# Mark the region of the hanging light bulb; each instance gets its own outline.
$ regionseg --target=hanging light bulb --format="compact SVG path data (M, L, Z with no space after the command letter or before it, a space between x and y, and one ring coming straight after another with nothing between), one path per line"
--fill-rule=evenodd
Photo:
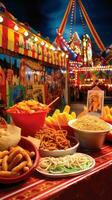
M54 46L50 46L50 49L54 51L55 51L55 47Z
M17 31L19 30L19 28L15 23L14 30Z
M66 58L68 58L69 57L67 53Z
M44 40L43 42L42 40L41 45L44 46L45 42L44 44Z
M1 15L0 17L0 23L4 22L3 21L3 17Z
M26 30L24 33L24 37L25 35L27 37L29 34Z
M63 58L65 54L65 53L63 51L62 56Z
M48 44L46 43L45 47L46 45L46 48L48 48Z
M37 42L38 40L37 36L36 38L35 36L34 41Z

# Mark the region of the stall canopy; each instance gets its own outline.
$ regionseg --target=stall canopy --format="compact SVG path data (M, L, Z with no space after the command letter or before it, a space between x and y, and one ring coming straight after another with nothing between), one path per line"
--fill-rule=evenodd
M40 37L39 34L37 34L33 32L31 27L27 24L22 23L17 20L13 15L8 12L3 4L0 4L0 46L3 50L7 50L20 54L45 62L49 63L50 64L65 67L67 66L68 56L68 55L64 53L64 52L57 49L49 42L46 40Z

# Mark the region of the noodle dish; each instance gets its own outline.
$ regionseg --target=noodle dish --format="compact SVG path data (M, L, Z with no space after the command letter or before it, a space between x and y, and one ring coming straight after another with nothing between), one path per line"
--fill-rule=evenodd
M39 150L41 155L44 156L59 156L63 155L72 154L76 151L79 145L79 143L77 139L73 136L74 137L70 136L69 138L69 132L68 134L67 130L57 130L49 128L44 128L40 130L39 130L35 136L35 138L40 139L40 143Z
M44 175L51 177L62 177L73 176L81 174L91 169L95 166L95 160L90 156L86 154L80 153L75 153L75 154L63 156L54 158L55 157L44 157L40 158L39 165L38 163L37 171Z

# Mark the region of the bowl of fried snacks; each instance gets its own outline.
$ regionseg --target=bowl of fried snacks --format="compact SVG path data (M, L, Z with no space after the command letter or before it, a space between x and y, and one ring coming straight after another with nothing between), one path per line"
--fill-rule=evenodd
M2 151L0 151L0 183L7 184L16 183L22 181L23 181L29 177L33 172L37 166L38 165L39 157L39 153L37 149L33 143L24 137L22 136L20 141L17 146L11 147L9 149Z
M61 156L65 155L72 154L77 151L79 144L78 140L74 137L70 135L69 137L69 133L65 130L57 130L49 128L44 128L37 132L38 133L34 136L39 139L40 139L40 143L39 150L41 156L55 156L53 157Z
M27 101L23 101L16 104L8 109L7 111L10 115L11 116L13 121L16 126L20 127L22 131L21 133L23 136L34 135L36 131L37 131L43 127L45 120L45 118L46 116L49 111L49 107L46 105L38 102L34 100L29 100Z
M107 134L112 128L112 126L103 120L96 116L87 114L77 119L69 121L68 125L74 129L75 131L76 138L79 140L80 144L80 146L92 149L96 148L100 148L102 147L105 140Z

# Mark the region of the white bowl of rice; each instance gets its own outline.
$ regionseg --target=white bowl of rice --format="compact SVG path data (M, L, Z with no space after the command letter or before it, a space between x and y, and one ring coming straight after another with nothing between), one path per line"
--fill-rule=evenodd
M75 133L76 137L80 143L80 146L87 148L93 149L96 148L101 148L103 146L105 139L107 133L112 129L112 125L109 124L103 120L96 116L87 114L83 116L82 116L79 118L74 120L70 120L68 123L69 126L75 130Z

